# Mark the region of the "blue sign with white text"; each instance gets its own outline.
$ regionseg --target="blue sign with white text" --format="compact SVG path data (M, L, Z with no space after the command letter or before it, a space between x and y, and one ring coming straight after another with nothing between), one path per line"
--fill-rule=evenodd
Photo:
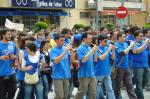
M75 8L75 0L12 0L12 7L33 7L36 8L34 7L41 8Z

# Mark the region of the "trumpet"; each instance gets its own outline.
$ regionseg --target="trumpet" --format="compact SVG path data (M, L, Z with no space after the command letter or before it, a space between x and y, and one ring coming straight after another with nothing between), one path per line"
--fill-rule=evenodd
M71 50L75 52L77 51L77 49L72 47L72 44L74 43L71 42L68 44L64 44L65 48L67 45L69 45L73 48Z
M101 53L102 53L104 52L98 49L96 50L99 51ZM91 45L95 46L94 45L96 44L91 43Z
M109 43L111 44L117 49L118 49L117 45L116 47L115 44L112 42Z

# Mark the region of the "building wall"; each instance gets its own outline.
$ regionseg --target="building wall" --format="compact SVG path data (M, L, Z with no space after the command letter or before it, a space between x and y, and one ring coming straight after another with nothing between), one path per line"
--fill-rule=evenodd
M135 24L140 27L143 27L146 22L145 20L146 18L146 14L145 13L141 13L139 14L133 14L129 15L131 16L130 19L131 17L130 21L131 19L131 24L135 25L133 24Z
M149 22L150 22L150 0L144 0L146 8L146 13L145 11L146 15L146 21Z
M75 9L67 10L67 11L69 14L69 16L65 17L61 17L61 23L60 28L66 27L71 29L75 24L79 24L90 25L90 21L89 18L80 18L80 12L88 12L90 11L86 9L87 5L86 4L88 0L76 0L76 5Z
M0 7L9 7L11 4L11 0L0 0L1 4L0 2Z
M75 9L66 9L66 11L67 11L69 15L67 16L61 16L60 19L60 28L65 28L63 27L72 28L75 24L79 24L90 25L90 20L89 16L88 18L80 18L80 12L87 12L91 13L93 11L89 9L88 10L87 4L88 0L76 0L76 5ZM139 26L143 26L147 21L150 11L150 0L144 0L144 4L146 5L147 12L146 10L145 13L138 14L134 14L130 15L130 19L131 17L130 22L132 24L137 24ZM1 0L0 7L10 7L11 5L11 0ZM16 18L15 16L14 18Z
M132 16L131 18L132 22L131 20L132 24L136 24L141 27L143 27L145 23L150 22L150 0L143 0L144 6L143 13L136 14L130 15Z

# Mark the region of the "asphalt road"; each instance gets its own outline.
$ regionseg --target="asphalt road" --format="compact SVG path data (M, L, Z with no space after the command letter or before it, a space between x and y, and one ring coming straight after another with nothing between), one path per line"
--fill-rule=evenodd
M123 98L121 99L129 99L128 94L127 96L126 90L122 90L122 96ZM150 92L144 90L144 95L145 99L150 99ZM54 99L55 93L53 92L49 92L48 96L49 98L47 99ZM77 91L76 87L75 89L74 87L73 94L74 95L75 95ZM17 92L18 92L17 90L16 94L17 96ZM73 99L72 97L71 99ZM18 88L18 90L19 90L19 89Z

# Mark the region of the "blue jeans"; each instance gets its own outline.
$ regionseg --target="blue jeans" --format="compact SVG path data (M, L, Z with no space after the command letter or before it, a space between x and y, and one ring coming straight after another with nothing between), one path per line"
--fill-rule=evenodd
M46 75L42 75L42 79L43 87L43 99L48 99L48 95L49 87L48 80Z
M97 84L97 88L96 99L104 99L104 96L102 83L104 82L105 87L106 89L106 93L108 97L108 99L115 99L115 97L114 92L112 88L112 84L110 76L96 76Z
M36 97L36 99L43 99L43 87L41 79L40 79L38 83L36 84L25 84L25 88L24 86L25 90L24 93L25 91L25 95L24 99L31 99L32 94L33 90L34 90Z
M147 68L135 68L134 71L134 77L136 85L136 87L135 92L138 98L139 99L144 99L143 89L147 83L148 83L150 74L149 73L149 69Z

